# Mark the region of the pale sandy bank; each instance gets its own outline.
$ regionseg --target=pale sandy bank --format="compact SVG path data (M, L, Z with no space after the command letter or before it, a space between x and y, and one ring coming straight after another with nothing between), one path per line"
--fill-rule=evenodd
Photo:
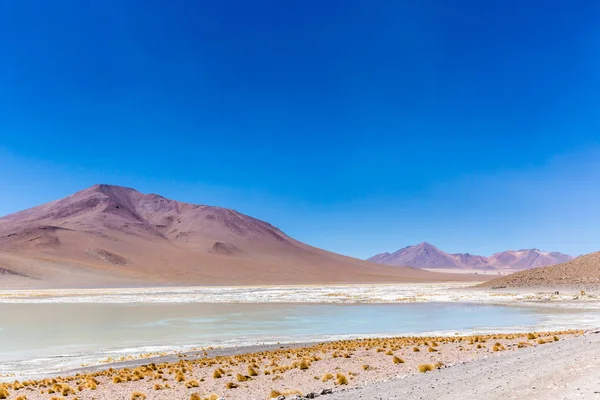
M455 365L486 358L495 359L504 353L518 353L531 347L552 347L582 335L582 330L555 333L435 337L388 338L353 340L322 343L305 347L289 347L243 354L212 357L202 351L180 356L178 361L153 363L143 366L107 370L39 381L17 382L3 386L10 399L25 395L27 399L75 398L80 399L130 399L137 391L139 399L200 399L220 396L226 399L265 399L295 392L308 396L326 391L340 392L348 388L364 387L380 382L399 379L406 376L422 375L422 379L434 381L440 370L453 369ZM391 397L362 397L367 398L395 398Z

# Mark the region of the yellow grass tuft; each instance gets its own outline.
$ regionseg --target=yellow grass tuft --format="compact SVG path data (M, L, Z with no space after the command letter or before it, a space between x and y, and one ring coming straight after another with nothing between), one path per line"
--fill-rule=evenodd
M420 352L420 351L419 347L415 346L414 348L413 346L413 352Z
M438 350L433 347L429 346L431 347L428 347L428 352L437 352Z
M236 380L239 382L244 382L248 380L249 379L245 376L238 373L236 375Z
M393 359L393 363L395 364L399 364L404 363L404 360L403 359L396 356L394 356Z
M213 374L213 378L218 379L222 377L222 375L220 371L218 370L220 369L215 369L217 370L214 370Z
M202 396L201 398L200 394L196 393L192 393L190 396L189 400L202 400Z
M422 373L429 372L427 371L432 371L434 368L435 367L430 364L422 364L418 366L418 371Z
M200 385L198 381L196 380L188 380L190 381L186 382L186 388L190 389L191 388L199 387Z
M336 380L335 384L338 385L346 385L348 384L348 380L346 376L340 373L339 372L336 376Z
M155 385L154 383L153 389L156 390L160 390L164 389L164 386L160 384L156 383Z
M322 382L326 382L334 377L331 373L327 373L322 376Z
M0 399L8 399L10 395L9 390L2 386L0 386Z
M270 398L276 398L282 395L282 393L276 390L271 390L269 397Z
M231 389L236 388L239 386L236 383L232 382L227 382L225 386L226 386L227 389Z
M536 339L536 335L532 333L528 333L527 335L527 339L530 340Z
M131 400L144 400L146 399L146 395L143 393L139 392L135 391L137 392L133 392L131 396Z
M258 373L252 366L248 366L247 369L248 375L251 376L257 376L258 374Z
M298 367L301 370L305 370L309 368L310 366L310 362L308 360L304 359L300 362L300 363Z

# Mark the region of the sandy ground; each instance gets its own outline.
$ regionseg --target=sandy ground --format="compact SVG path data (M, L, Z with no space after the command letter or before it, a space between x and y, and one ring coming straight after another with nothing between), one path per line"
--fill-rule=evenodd
M503 399L551 400L600 399L600 333L596 332L575 338L516 352L509 352L425 374L414 374L401 379L393 380L358 389L335 393L325 398L328 400L365 399L426 399L454 400L473 399L484 399L488 400Z
M422 397L407 397L428 399L443 398L432 393L432 397L424 397L424 391L436 386L442 371L450 371L480 362L503 363L507 358L501 355L507 352L516 356L538 353L527 348L532 347L546 353L556 354L551 350L564 343L579 343L579 350L584 350L582 339L578 337L583 331L537 334L529 337L525 334L464 336L425 338L421 337L368 339L322 343L305 347L284 347L268 350L254 348L252 353L213 356L200 351L194 354L180 355L177 361L158 360L146 366L115 368L96 372L82 371L69 377L17 383L4 387L12 400L24 395L29 399L51 399L62 394L71 399L130 399L135 391L144 394L138 398L155 399L204 399L214 394L229 400L263 399L288 393L318 393L330 389L335 393L325 399L370 398L368 399L406 398L407 385L399 384L399 379L415 379L428 388L410 390ZM461 375L470 381L469 386L462 385L464 391L476 382L485 390L490 390L485 374L471 381L468 375ZM370 388L344 392L343 389L370 386ZM422 373L417 371L424 366L432 371ZM386 381L379 386L371 387L374 383ZM499 367L489 371L498 373ZM512 374L505 372L505 380Z

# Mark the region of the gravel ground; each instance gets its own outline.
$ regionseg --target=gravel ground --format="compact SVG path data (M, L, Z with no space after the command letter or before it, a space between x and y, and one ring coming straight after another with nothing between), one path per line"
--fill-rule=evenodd
M324 397L328 400L357 399L382 400L394 399L445 400L486 400L503 399L551 400L600 399L600 330L577 338L507 353L427 373L409 376L357 389L340 392Z

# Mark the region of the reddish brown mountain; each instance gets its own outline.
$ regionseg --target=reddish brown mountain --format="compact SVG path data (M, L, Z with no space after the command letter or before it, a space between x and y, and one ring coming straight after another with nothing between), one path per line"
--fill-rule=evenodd
M155 194L143 194L133 189L107 185L96 185L62 199L0 218L0 285L5 286L120 286L176 284L266 284L431 281L455 279L462 277L441 275L406 267L392 267L374 264L318 249L294 240L270 224L229 209L177 202Z
M398 265L411 266L417 268L442 269L491 270L506 270L513 271L557 264L571 260L571 256L556 252L547 252L534 249L527 249L515 251L506 251L494 254L489 257L474 255L467 253L450 254L428 243L424 242L417 245L405 247L393 253L380 253L366 260L372 262L389 265Z

